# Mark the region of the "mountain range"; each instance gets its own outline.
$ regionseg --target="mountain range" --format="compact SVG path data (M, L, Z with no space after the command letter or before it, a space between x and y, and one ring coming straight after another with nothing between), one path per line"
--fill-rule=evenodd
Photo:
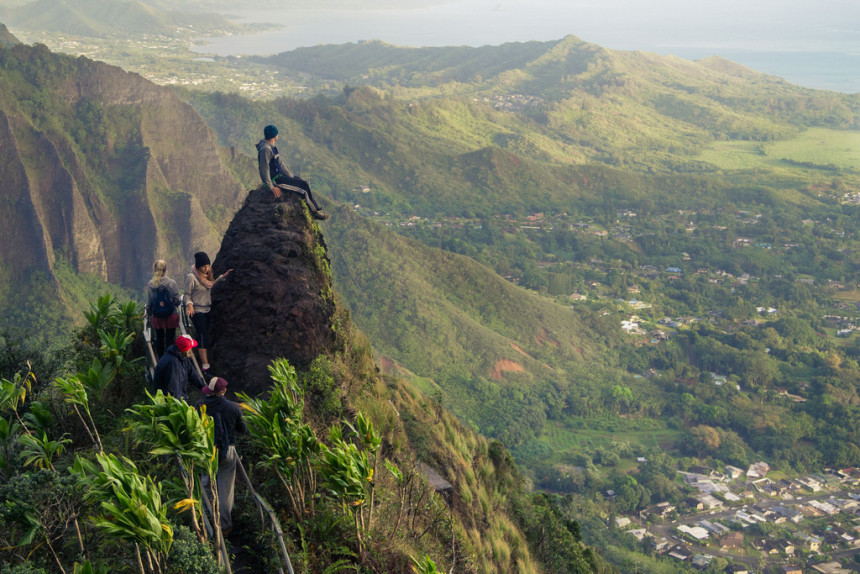
M136 0L36 0L23 5L0 10L0 17L14 27L29 30L46 31L85 37L125 36L146 34L150 35L173 36L183 28L199 33L211 29L230 30L236 29L224 17L215 14L196 11L182 12L164 2L144 2Z
M856 345L828 340L825 314L848 313L858 278L856 217L858 97L804 89L719 59L691 62L641 53L609 51L572 37L557 42L460 49L402 49L376 43L318 47L260 60L311 85L337 85L337 96L253 102L234 94L170 91L117 68L48 52L43 46L0 47L0 140L3 146L2 196L9 206L2 222L2 318L47 333L107 282L139 293L154 257L166 257L173 276L182 276L194 250L214 252L232 214L258 180L252 149L264 124L279 125L281 154L295 171L308 178L334 217L321 227L329 244L335 289L374 345L381 370L412 381L397 392L409 404L412 384L424 391L420 410L449 407L461 420L515 448L543 486L601 491L635 476L641 487L631 509L678 494L671 465L656 473L637 457L664 461L662 451L737 465L767 455L786 468L860 464L857 433ZM652 326L674 324L670 342L631 338L618 327L622 318L632 323L634 303ZM620 448L613 433L620 432L635 444ZM711 372L734 385L709 385ZM591 516L603 528L602 505ZM430 424L420 416L404 425ZM582 291L588 302L570 303Z
M26 306L16 302L13 312L28 314L27 305L46 305L61 316L66 302L79 304L56 276L65 265L75 272L137 291L144 282L156 257L168 259L172 273L182 275L195 251L216 249L229 215L242 199L242 191L226 168L214 134L195 111L167 89L153 85L140 76L84 59L51 54L46 48L20 45L0 50L0 141L4 150L2 195L7 206L2 215L3 240L0 244L0 260L4 269L2 288L7 305L15 298L10 294L23 291L32 298Z

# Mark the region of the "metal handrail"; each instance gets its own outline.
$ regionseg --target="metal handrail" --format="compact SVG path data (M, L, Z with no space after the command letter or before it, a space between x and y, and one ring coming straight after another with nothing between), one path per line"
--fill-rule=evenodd
M211 538L214 534L214 528L215 520L220 518L214 516L214 512L208 498L203 490L203 486L201 483L201 517L208 536ZM220 537L219 554L220 552L222 562L227 570L227 574L232 574L229 556L223 534ZM188 480L185 468L177 454L175 459L184 480L187 484ZM210 525L210 518L211 517L212 522Z
M273 534L278 543L280 554L289 574L294 574L291 562L284 539L282 528L275 512L265 499L255 491L241 459L237 459L237 467L260 513L261 523L265 524L265 518L268 517ZM154 368L157 363L157 359L152 344L152 332L148 312L145 311L144 316L143 334L147 349L152 365L147 368L150 380L154 382ZM201 517L205 529L210 537L214 535L214 529L209 517L214 513L208 498L202 491ZM179 310L180 316L179 326L182 335L188 335L188 318L185 312L185 302L183 301ZM231 574L231 567L224 537L222 535L219 551L228 574ZM176 463L186 483L187 483L187 473L177 455ZM202 378L203 374L193 353L191 357L195 367ZM283 568L278 568L279 573L283 574Z
M190 319L186 313L186 302L183 298L180 305L179 312L180 318L179 325L181 334L187 336L191 326ZM195 369L203 380L207 383L206 379L194 353L192 351L191 358Z
M289 574L294 574L289 555L284 541L282 528L275 512L265 499L255 491L240 458L239 457L237 466L248 488L255 500L262 519L264 513L268 516L271 523L271 528L277 540L282 557Z

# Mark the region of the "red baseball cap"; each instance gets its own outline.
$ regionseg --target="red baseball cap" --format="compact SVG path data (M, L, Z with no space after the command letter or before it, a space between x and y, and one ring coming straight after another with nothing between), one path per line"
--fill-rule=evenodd
M175 344L180 352L186 352L199 345L198 344L197 341L190 337L186 335L181 335L175 340Z

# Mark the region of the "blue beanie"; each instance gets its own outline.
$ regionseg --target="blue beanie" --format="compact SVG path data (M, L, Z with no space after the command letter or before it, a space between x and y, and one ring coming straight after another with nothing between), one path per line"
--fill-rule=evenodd
M268 140L268 139L272 139L278 135L278 130L276 126L272 125L267 125L264 129L264 138Z

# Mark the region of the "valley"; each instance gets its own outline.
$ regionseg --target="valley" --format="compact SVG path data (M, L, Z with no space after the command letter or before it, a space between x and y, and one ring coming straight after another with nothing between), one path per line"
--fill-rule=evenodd
M425 69L396 50L372 45L355 46L353 62L341 47L320 47L270 60L225 58L201 61L185 39L91 40L42 35L48 47L110 62L170 87L204 118L232 159L229 175L248 189L257 183L250 151L261 126L274 121L290 137L283 153L332 206L334 215L324 228L336 290L372 342L378 364L394 380L410 380L430 402L454 412L462 423L506 445L536 488L558 496L559 511L582 526L583 538L622 571L659 572L687 571L691 562L655 552L607 523L667 503L683 515L692 511L687 473L700 466L724 476L727 469L767 460L775 483L825 475L837 500L852 500L857 482L838 476L860 465L860 335L860 264L859 98L801 89L722 62L694 64L610 51L575 40L451 54L446 64ZM834 556L852 568L855 551L836 544L793 554L754 547L759 534L774 544L834 531L834 524L810 511L810 528L742 527L744 552L722 555L769 572L791 560L812 566ZM840 529L856 540L860 521L848 510L837 517ZM651 534L672 538L676 524L658 521ZM322 58L317 74L299 64L310 52ZM750 485L757 503L785 500ZM384 69L365 65L382 52L393 58ZM427 448L427 431L416 426L409 439ZM699 553L722 553L713 544L698 546ZM507 64L510 53L518 54L520 67Z

